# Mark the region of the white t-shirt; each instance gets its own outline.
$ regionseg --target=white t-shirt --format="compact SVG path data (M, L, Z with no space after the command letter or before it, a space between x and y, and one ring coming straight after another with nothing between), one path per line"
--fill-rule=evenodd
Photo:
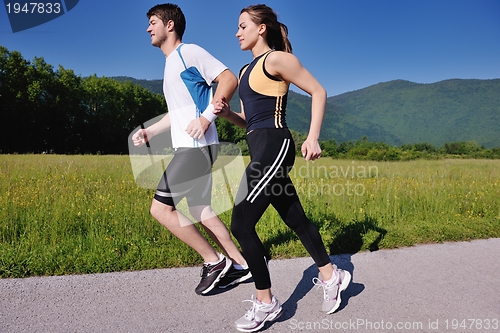
M203 138L196 140L189 136L185 131L188 125L192 120L197 118L196 106L186 86L180 76L180 73L184 71L186 67L196 67L208 85L212 85L213 80L227 68L227 67L205 50L199 46L194 44L181 44L182 46L180 50L186 66L185 68L177 50L173 51L166 59L164 74L163 87L164 95L166 99L171 125L171 129L172 143L174 148L185 147L200 147L212 144L218 143L218 139L216 129L215 122L211 123ZM212 95L210 95L210 100L212 99Z

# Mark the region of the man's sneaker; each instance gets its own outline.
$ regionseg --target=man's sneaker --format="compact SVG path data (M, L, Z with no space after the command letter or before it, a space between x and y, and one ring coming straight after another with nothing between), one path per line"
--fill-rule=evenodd
M199 284L195 289L196 294L200 295L205 294L211 291L219 281L226 273L232 265L232 261L221 254L220 255L221 260L217 264L212 265L205 263L204 264L201 271L201 280Z
M335 265L334 268L337 276L326 282L319 278L313 278L313 283L319 287L322 287L324 292L324 300L322 306L322 311L330 314L336 311L339 307L341 303L341 292L345 290L348 286L351 280L351 274L347 271L337 268Z
M220 288L225 288L248 280L251 279L252 275L249 269L245 269L239 270L234 268L234 266L231 266L231 267L224 277L222 277L217 285Z
M236 327L239 331L244 332L254 332L262 328L267 321L271 321L277 319L282 313L282 308L278 300L273 296L271 304L265 304L254 298L253 294L251 300L245 300L253 303L253 304L251 309L247 311L245 315L235 321Z

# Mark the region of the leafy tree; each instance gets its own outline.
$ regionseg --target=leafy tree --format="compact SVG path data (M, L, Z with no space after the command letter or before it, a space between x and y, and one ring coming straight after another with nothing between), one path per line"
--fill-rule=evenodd
M5 48L0 46L0 103L2 106L0 109L0 121L4 126L4 133L7 137L12 139L8 141L4 140L0 141L0 151L4 153L23 152L27 147L24 137L25 130L24 126L28 126L30 122L24 112L29 109L27 99L27 90L28 82L26 74L28 70L29 62L23 59L20 53L16 51L10 52Z
M441 150L446 154L459 155L466 155L470 154L475 153L481 150L481 148L476 141L464 141L462 142L453 142L444 144L444 145Z
M52 148L57 152L72 153L81 153L85 144L83 136L85 125L85 107L83 101L84 90L82 84L82 78L74 74L73 70L68 70L60 66L55 74L57 95L56 94L57 106L57 114L61 114L62 121L59 128L61 132L57 136L57 140L50 143Z
M338 157L339 153L339 147L337 144L335 139L329 139L331 140L323 141L320 144L320 145L322 149L322 156L329 157L334 157L332 158Z
M32 62L23 59L19 52L10 52L4 47L0 47L0 100L2 107L0 111L0 120L5 126L6 135L14 140L0 142L0 152L7 153L46 152L69 153L126 153L128 149L126 139L131 131L140 124L166 111L166 105L163 96L149 92L146 88L128 82L122 83L109 78L99 78L95 75L82 79L71 70L67 70L60 66L56 72L43 58L35 57Z
M302 145L307 138L307 136L296 131L292 130L290 130L290 132L292 136L293 142L294 140L295 146L296 156L302 156L302 154L301 149Z
M424 142L425 143L405 144L400 147L404 151L409 151L424 152L433 153L437 151L434 145Z
M226 119L220 117L215 119L217 131L220 141L224 142L228 142L237 143L243 140L246 140L246 129L238 127L234 125Z
M25 128L27 130L25 138L26 139L27 149L37 152L46 151L51 148L55 148L64 120L65 116L57 107L57 94L55 74L51 65L47 64L43 58L35 57L28 69L25 75L28 82L27 90L28 108L24 113L28 121Z

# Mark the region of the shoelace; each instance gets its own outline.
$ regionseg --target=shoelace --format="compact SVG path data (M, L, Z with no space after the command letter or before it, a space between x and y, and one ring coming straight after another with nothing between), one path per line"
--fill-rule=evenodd
M335 283L331 283L333 284L328 285L324 282L318 278L314 277L312 281L314 285L315 285L319 288L317 288L318 290L321 286L323 289L324 294L324 298L327 302L328 301L330 300L327 293L327 289L329 290L333 286L337 284Z
M208 274L209 270L209 266L204 264L200 272L200 276L203 278L206 278Z
M261 308L266 306L263 304L259 304L253 295L252 296L250 300L244 300L241 302L251 302L253 303L252 308L245 313L244 317L249 320L251 320L255 319L256 312Z
M253 295L252 296L250 300L244 300L241 302L252 302L252 308L245 313L244 317L249 320L253 320L255 318L255 314L259 305L256 301Z

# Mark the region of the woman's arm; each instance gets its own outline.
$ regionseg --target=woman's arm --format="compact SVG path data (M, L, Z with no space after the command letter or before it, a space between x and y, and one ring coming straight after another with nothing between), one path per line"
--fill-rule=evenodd
M326 91L310 72L305 69L297 58L293 54L284 52L277 51L270 53L266 60L266 70L272 75L280 77L283 80L294 84L301 89L311 95L312 99L311 114L312 112L309 134L301 149L304 157L308 160L313 160L321 157L321 149L318 142L324 115L326 103Z
M242 128L246 128L246 121L244 111L243 103L241 103L241 113L237 113L231 110L228 101L223 95L220 99L216 100L214 105L215 107L214 114L220 117L224 117L225 118L237 126Z

